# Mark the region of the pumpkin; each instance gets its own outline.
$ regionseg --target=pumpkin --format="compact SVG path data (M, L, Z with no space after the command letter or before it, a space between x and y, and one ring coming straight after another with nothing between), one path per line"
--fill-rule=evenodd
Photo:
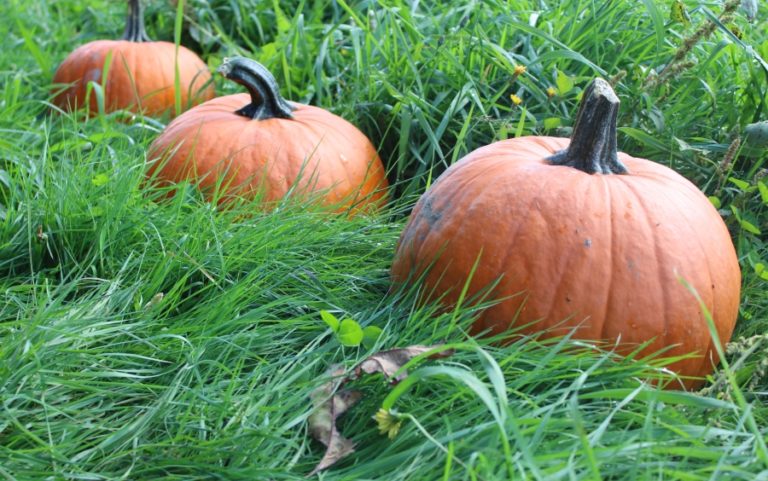
M736 321L740 294L740 268L729 232L716 209L697 187L673 170L651 161L617 152L616 126L619 101L607 81L595 79L585 91L571 139L531 136L500 141L477 149L447 169L417 202L399 241L390 275L397 284L420 282L424 298L455 306L465 286L467 299L492 294L499 302L483 310L472 327L473 333L502 334L512 328L523 334L542 332L543 337L574 333L574 338L618 343L620 352L647 343L641 354L663 351L670 356L697 354L670 365L692 386L699 382L689 377L706 376L718 361L704 312L682 280L694 288L713 317L720 343L728 342Z
M337 206L341 210L380 205L385 199L385 189L388 185L383 165L369 139L349 122L321 108L286 101L280 94L277 83L271 73L256 61L242 57L226 58L218 70L224 77L245 87L250 92L218 97L193 108L173 120L150 146L148 156L150 160L149 177L162 185L190 180L201 188L210 200L218 188L220 203L235 197L258 198L265 204L271 204L290 193L303 196L317 193L323 204Z
M103 86L104 111L109 112L124 109L150 116L161 114L174 108L176 95L175 83L177 66L182 108L214 97L214 87L210 82L211 76L205 63L193 52L182 46L167 42L150 40L145 31L142 8L139 0L130 0L125 31L121 40L97 40L78 47L59 65L53 79L57 91L52 100L55 105L64 110L70 111L88 105L89 110L94 113L99 110L95 93L88 94L88 84L92 81L99 84L105 79ZM61 85L68 86L62 90Z

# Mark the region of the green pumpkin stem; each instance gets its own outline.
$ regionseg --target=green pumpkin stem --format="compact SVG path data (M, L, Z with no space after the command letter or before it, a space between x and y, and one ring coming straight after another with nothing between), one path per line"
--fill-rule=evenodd
M145 30L143 11L140 0L128 0L129 5L128 14L126 21L126 25L122 39L133 42L152 42Z
M596 78L592 81L584 92L568 148L553 155L547 159L552 165L566 165L590 174L598 173L603 174L623 174L628 173L627 167L617 157L617 119L620 101L608 82L600 78Z
M226 78L244 86L251 95L251 103L236 111L237 114L256 120L263 120L275 118L291 119L294 108L280 95L277 83L273 75L261 64L253 60L242 57L225 58L223 64L216 70Z

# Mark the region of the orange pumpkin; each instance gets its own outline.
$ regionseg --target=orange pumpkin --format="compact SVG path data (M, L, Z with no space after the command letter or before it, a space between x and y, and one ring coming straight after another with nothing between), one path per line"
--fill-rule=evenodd
M98 111L97 97L92 91L88 96L88 82L102 83L106 72L106 80L102 87L104 91L104 108L106 112L125 109L151 116L161 114L174 108L176 95L175 84L176 66L178 65L181 104L184 109L191 104L196 104L214 97L214 87L210 82L211 76L205 63L193 52L182 46L178 46L178 58L175 44L162 41L151 41L145 31L141 4L139 0L129 0L129 8L124 37L120 40L99 40L82 45L70 54L59 66L52 81L57 85L53 103L64 110L72 110L83 107L87 101L89 110L94 113ZM61 84L69 86L61 91Z
M585 91L572 139L532 136L500 141L474 151L445 171L416 204L398 245L392 269L394 282L413 282L422 275L425 296L452 305L458 301L462 288L469 282L467 296L477 295L497 281L491 293L501 302L484 310L473 326L474 332L502 333L513 327L526 334L546 330L547 337L574 332L579 339L617 341L626 348L650 342L642 352L648 354L667 348L666 355L699 354L695 357L678 361L670 367L685 377L709 374L718 360L701 306L680 280L685 280L697 291L712 314L721 343L728 342L736 321L740 294L740 268L730 235L716 209L692 183L664 165L616 152L616 123L619 101L608 83L599 78Z
M322 203L353 210L372 205L378 206L385 200L387 181L382 163L369 139L349 122L321 108L286 101L280 96L275 79L267 69L257 62L243 57L226 58L218 71L227 78L244 86L250 93L218 97L194 108L173 120L149 148L149 176L164 183L173 183L190 179L210 196L215 188L223 189L222 201L233 196L253 197L257 195L267 204L282 198L290 191L300 195L323 192Z

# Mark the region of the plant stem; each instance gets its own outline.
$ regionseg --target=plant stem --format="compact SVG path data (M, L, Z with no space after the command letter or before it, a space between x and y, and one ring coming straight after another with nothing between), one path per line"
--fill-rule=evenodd
M263 120L275 118L291 119L294 108L280 95L277 83L273 75L261 64L253 60L241 57L226 58L217 71L226 78L244 86L251 95L251 103L236 111L237 114L256 120Z
M551 164L570 166L590 174L598 173L603 174L623 174L629 171L617 157L617 118L620 101L608 82L600 78L596 78L589 85L583 95L570 143L568 148L553 155L547 159Z
M126 25L122 39L133 42L149 42L153 41L147 35L145 28L143 13L143 9L139 0L128 0L129 5L128 14L126 21Z

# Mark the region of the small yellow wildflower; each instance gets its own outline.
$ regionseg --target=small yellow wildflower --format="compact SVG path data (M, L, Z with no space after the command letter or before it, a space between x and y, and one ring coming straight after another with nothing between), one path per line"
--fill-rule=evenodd
M380 434L386 434L390 440L394 439L397 435L402 424L402 420L392 411L382 408L380 408L376 413L374 417L377 423Z
M510 82L514 82L519 76L526 72L527 68L525 66L521 65L516 65L513 70L512 76L511 77Z
M549 87L546 91L548 98L552 98L557 95L557 90L553 87Z
M518 96L514 94L512 94L511 96L510 94L510 99L514 105L519 105L522 103L522 99Z

